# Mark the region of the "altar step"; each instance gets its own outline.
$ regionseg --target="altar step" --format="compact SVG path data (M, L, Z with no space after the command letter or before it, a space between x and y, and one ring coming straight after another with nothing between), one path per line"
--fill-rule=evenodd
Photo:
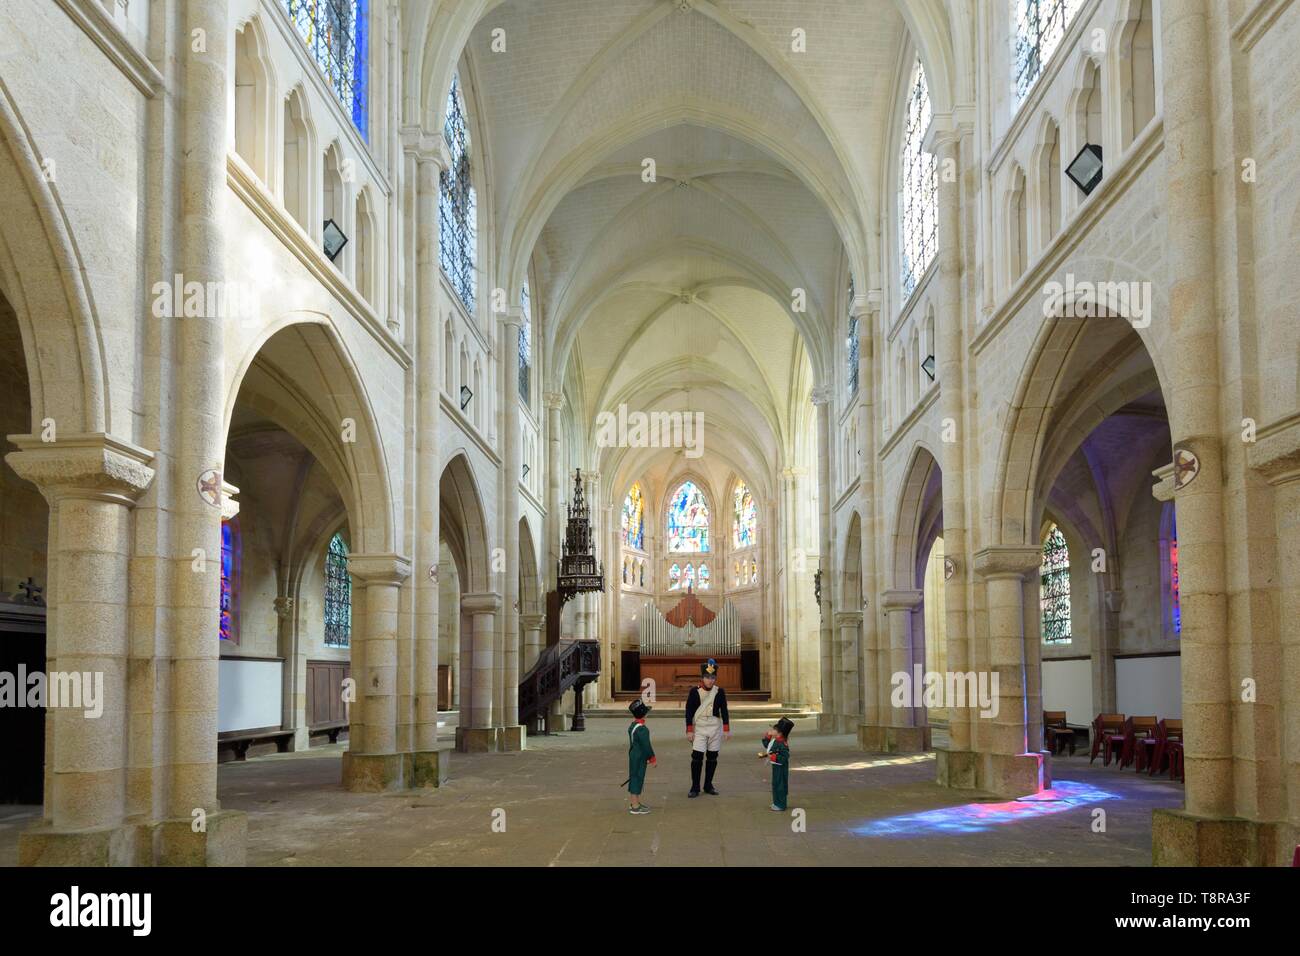
M734 701L732 692L728 691L729 712L732 721L763 719L773 721L783 716L794 718L811 716L817 713L815 709L790 706L768 700L756 701ZM635 696L630 691L619 695L614 703L607 702L583 708L585 715L590 718L613 718L625 720L629 719L628 705ZM652 716L672 716L680 718L684 712L685 700L658 697L652 711Z

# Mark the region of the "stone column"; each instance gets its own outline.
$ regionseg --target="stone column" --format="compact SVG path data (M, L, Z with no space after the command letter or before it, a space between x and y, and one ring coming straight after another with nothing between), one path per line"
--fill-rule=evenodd
M5 459L19 476L35 484L49 504L46 677L47 681L46 762L43 818L19 836L19 862L23 865L148 865L154 861L147 834L126 824L128 744L131 731L128 701L129 636L128 627L129 564L132 548L130 508L154 478L151 452L101 434L69 435L48 444L35 435L10 438L20 448Z
M834 614L834 620L839 648L838 658L840 669L838 677L838 691L840 703L840 719L837 723L837 732L857 734L860 722L858 685L859 663L859 644L863 615L861 610L845 609Z
M1237 813L1233 764L1233 716L1234 680L1230 665L1224 512L1224 461L1220 417L1220 359L1216 281L1216 241L1213 132L1214 111L1206 107L1217 100L1210 77L1211 55L1207 0L1184 0L1163 4L1160 17L1165 169L1164 190L1170 338L1166 360L1172 379L1167 397L1175 460L1194 454L1199 468L1175 486L1179 539L1182 693L1185 728L1185 811L1157 810L1153 818L1153 845L1157 862L1170 862L1163 848L1176 848L1179 862L1222 865L1237 861L1223 830L1234 826Z
M1031 714L1031 684L1036 684L1037 674L1031 679L1028 670L1038 668L1038 631L1026 628L1026 604L1024 597L1027 576L1036 575L1041 567L1041 552L1034 548L998 546L983 549L975 555L974 570L985 580L989 644L990 682L995 675L998 682L996 693L989 684L992 699L991 730L984 738L989 741L989 752L978 755L976 787L1001 795L1020 796L1034 794L1051 785L1049 756L1034 744L1034 737L1041 741L1041 705ZM1030 733L1031 722L1038 726L1037 734ZM978 704L971 709L981 718Z
M857 318L860 375L866 376L860 381L858 393L858 432L861 445L861 458L857 465L859 484L861 592L866 598L860 611L861 619L856 655L852 664L858 671L857 680L861 693L857 714L853 716L860 749L880 750L880 741L873 738L871 728L881 726L877 660L876 656L879 637L877 630L878 615L871 605L877 586L876 551L876 468L878 427L875 410L884 406L877 403L877 390L881 384L875 359L874 334L878 323L881 298L879 290L873 290L865 295L857 295L853 303L851 315Z
M912 625L913 615L923 600L923 593L918 589L894 589L881 593L881 606L886 614L888 626L888 655L881 658L888 661L888 672L876 675L881 693L891 695L882 701L879 713L884 722L878 729L879 750L886 752L916 753L928 750L930 742L929 732L916 701L920 700L925 686L917 682L921 675L916 665L920 664L914 653ZM893 699L896 694L905 694L901 706ZM906 676L901 690L897 690L899 675Z
M944 549L946 564L955 570L944 589L945 630L949 670L960 675L973 667L966 607L969 562L966 550L965 462L964 315L961 296L961 187L963 155L962 139L969 143L973 125L950 115L936 116L928 136L938 164L937 226L936 359L940 389L939 404L944 441L941 450ZM975 773L970 708L949 706L949 747L937 754L937 780L944 786L973 788Z
M834 693L834 644L830 609L834 575L832 558L833 542L830 513L831 503L831 429L829 400L831 391L825 385L812 390L811 400L817 409L818 433L819 535L821 583L821 604L819 608L819 627L821 712L818 723L819 731L834 733L838 705Z
M353 648L360 651L360 663L354 661L352 670L359 706L350 713L349 747L343 758L343 784L348 790L372 792L420 785L415 781L411 752L401 752L398 740L399 703L398 688L398 641L400 590L411 572L410 560L395 554L354 554L349 557L349 571L364 593L364 610L359 634L354 628Z
M243 864L247 825L243 816L218 812L217 779L219 572L195 574L191 567L195 548L212 557L213 567L219 567L226 390L223 356L226 316L206 312L202 317L177 319L171 384L175 391L167 453L171 456L171 481L164 493L170 505L172 576L168 674L170 757L167 793L158 846L159 861L165 865ZM179 265L185 281L222 284L226 281L225 244L227 186L229 46L233 28L225 0L196 0L183 6L183 41L177 51L180 69L177 167L179 171ZM205 830L194 832L194 810L205 810ZM201 31L205 41L200 50L188 39Z
M518 721L520 577L520 493L519 484L522 479L522 446L518 386L518 340L523 321L522 306L512 304L502 318L500 327L505 371L501 397L503 411L502 466L504 472L503 533L506 562L504 589L502 665L502 710L500 717L499 745L502 750L521 750L524 746L524 732Z
M424 756L420 763L435 768L434 783L446 776L438 741L439 588L437 570L440 558L440 494L441 460L439 445L441 406L442 363L453 358L441 354L443 350L438 303L440 286L438 205L440 172L447 167L446 148L442 136L426 133L416 126L402 129L403 150L416 162L415 244L416 248L416 314L414 318L417 361L411 378L415 392L415 427L414 630L414 673L407 683L414 698L409 716L413 721L412 750Z
M781 693L781 700L795 707L805 706L805 699L801 685L801 664L799 652L799 633L798 592L799 582L807 577L795 558L798 547L796 536L798 525L795 513L795 504L797 473L794 467L786 467L782 472L781 546L784 550L785 604L783 647L783 661L784 683L781 688L772 688ZM728 583L732 579L728 570Z
M563 395L559 392L545 392L542 399L546 410L547 473L546 526L546 541L543 553L546 557L546 568L543 580L547 592L556 588L564 519L564 478L560 461L561 419L560 412L563 406Z
M496 620L502 604L501 595L497 592L481 592L462 595L462 609L472 617L470 704L470 720L467 726L463 720L457 730L457 749L463 752L484 752L498 750L496 714L494 708L495 641L497 630Z
M524 614L521 619L525 634L524 653L522 671L525 675L531 670L540 656L544 646L543 629L545 621L545 614Z

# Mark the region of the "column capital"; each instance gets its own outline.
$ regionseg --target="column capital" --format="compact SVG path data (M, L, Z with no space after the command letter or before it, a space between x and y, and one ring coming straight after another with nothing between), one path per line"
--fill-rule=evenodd
M882 294L880 289L875 289L855 295L850 307L850 316L859 320L868 315L878 312L882 301Z
M810 402L816 406L826 406L829 402L831 395L831 387L822 385L814 388L810 391Z
M548 392L543 392L543 404L549 410L559 410L563 408L564 402L564 397L562 392Z
M535 614L522 614L520 618L522 624L525 629L532 630L537 630L542 628L545 623L546 615L541 613Z
M1042 565L1042 554L1040 549L1020 546L998 545L986 547L973 555L973 570L983 578L1022 577L1030 573L1036 573Z
M472 614L495 613L501 609L503 602L500 592L492 591L488 592L468 593L461 595L461 609Z
M975 123L975 108L973 104L957 105L952 111L945 113L933 113L931 124L924 137L923 148L936 156L959 143L962 138L973 134Z
M1255 442L1247 449L1247 460L1250 467L1262 474L1271 485L1281 485L1300 479L1300 412L1266 425L1258 430Z
M411 562L409 558L394 553L358 554L353 553L348 559L349 572L363 581L366 585L377 584L401 585L409 576L411 571Z
M5 459L19 476L33 483L50 502L62 497L96 498L130 505L148 488L154 477L154 453L103 433L69 434L53 442L43 441L39 435L9 435L8 440L19 447L19 451L6 454Z
M516 335L524 323L524 319L522 306L518 305L512 305L507 307L506 311L502 313L498 313L500 323L505 327L508 336L510 327L514 327Z
M413 156L418 162L435 164L440 172L445 170L450 166L449 156L445 141L441 135L427 132L419 125L405 125L400 128L399 133L404 152Z
M853 626L860 625L863 618L863 612L860 610L839 610L834 613L833 618L836 627Z
M1174 467L1172 462L1151 472L1156 481L1151 490L1153 497L1162 502L1172 501L1174 497Z
M892 589L881 592L881 605L887 611L910 611L920 605L923 599L923 592L918 589Z

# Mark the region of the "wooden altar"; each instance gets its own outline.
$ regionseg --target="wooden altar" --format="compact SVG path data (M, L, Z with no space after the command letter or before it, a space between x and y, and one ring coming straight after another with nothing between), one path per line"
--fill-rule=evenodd
M676 655L670 656L640 657L640 676L643 682L646 678L654 679L657 697L684 699L692 687L697 686L700 679L700 667L705 659L697 655ZM741 685L741 659L739 655L714 657L718 665L718 683L724 688L740 690Z

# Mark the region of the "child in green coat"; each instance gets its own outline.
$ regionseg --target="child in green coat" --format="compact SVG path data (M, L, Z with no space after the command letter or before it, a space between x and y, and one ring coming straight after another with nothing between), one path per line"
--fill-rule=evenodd
M639 815L649 813L650 809L640 803L640 795L643 788L646 768L656 764L656 759L651 743L649 729L645 724L645 717L650 708L639 698L628 707L634 718L628 729L629 743L629 778L627 782L631 802L630 813Z
M772 811L785 811L788 794L790 751L787 742L793 727L793 722L787 718L781 718L763 738L764 749L758 753L758 757L766 757L771 764L772 776Z

